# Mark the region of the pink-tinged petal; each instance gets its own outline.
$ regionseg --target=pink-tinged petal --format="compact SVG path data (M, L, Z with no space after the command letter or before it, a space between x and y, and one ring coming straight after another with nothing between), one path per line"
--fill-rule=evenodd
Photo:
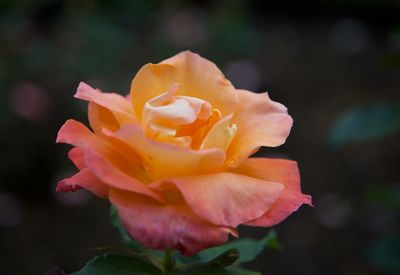
M186 202L192 210L195 213L202 218L216 225L235 227L240 224L244 223L259 217L265 213L275 201L278 197L284 185L275 182L262 180L238 174L230 173L215 173L205 175L175 178L168 180L175 184L182 194ZM157 184L150 185L156 189ZM160 189L164 186L161 182Z
M278 198L269 210L261 217L247 223L248 225L269 227L277 224L287 218L290 214L294 212L303 204L311 205L311 196L302 194L300 186L300 177L297 162L283 159L251 158L243 162L242 165L234 169L234 172L269 181L279 182L285 186Z
M81 82L78 87L75 97L80 99L89 101L97 104L111 111L117 121L121 125L133 123L138 123L134 110L129 99L118 94L114 93L102 93L99 89L94 89L86 83Z
M164 205L133 194L128 192L122 192L113 189L110 194L110 200L116 207L122 222L124 226L132 237L148 247L163 250L170 248L179 249L184 255L188 256L192 255L201 250L206 248L219 245L227 241L229 233L236 236L237 232L233 228L217 226L211 224L195 215L185 204L173 205Z
M233 121L237 126L237 132L235 137L231 144L227 153L229 162L235 167L244 159L254 152L258 147L263 146L275 147L283 144L289 134L293 122L292 118L288 115L286 107L279 103L273 101L269 98L267 93L258 94L243 90L237 90L241 103L239 108L236 112Z
M79 122L72 119L68 119L60 129L57 136L56 143L65 143L73 145L79 147L84 148L89 145L94 148L101 150L109 149L109 145L103 140L99 137L91 132L86 126Z
M106 184L114 188L133 192L147 196L148 196L163 203L162 197L152 190L147 187L144 183L139 181L130 175L126 173L121 170L110 161L106 158L97 152L90 149L86 149L86 161L87 165L91 170L96 177L100 179Z
M68 179L63 179L65 180L62 180L57 183L56 192L66 193L69 192L74 192L82 189L83 188L78 185L74 184L68 184Z
M207 101L213 105L213 107L219 109L223 115L231 114L237 108L238 102L238 97L232 85L224 76L215 64L200 56L189 51L185 51L158 64L148 64L142 67L133 80L131 88L131 96L136 113L139 119L141 119L143 108L146 102L155 97L167 91L173 84L178 83L179 87L177 92L177 96L189 96Z
M75 191L83 188L91 192L100 197L105 198L108 196L109 187L107 186L97 179L89 169L85 168L77 173L73 176L69 178L63 180L58 183L56 190L58 192L66 192Z
M77 147L73 147L68 153L68 157L79 170L86 168L85 158L84 151L82 148Z
M224 152L219 149L210 149L198 151L180 147L175 145L158 142L146 138L142 130L138 127L132 125L123 127L114 133L110 131L104 130L104 134L118 139L131 146L138 154L141 158L141 162L150 178L153 180L158 180L170 177L209 173L221 168L224 162L225 156Z
M65 122L65 123L61 128L58 133L56 143L66 143L80 148L84 151L87 147L100 153L108 159L115 165L122 168L127 166L127 162L123 156L117 153L117 152L107 140L101 138L90 131L86 126L79 122L71 119Z
M118 148L114 148L110 142L97 136L91 132L82 124L73 120L68 120L60 130L58 135L57 142L69 143L85 150L85 161L86 167L90 168L96 177L102 180L106 184L118 188L150 196L156 199L162 200L155 192L146 187L144 183L138 180L142 177L142 174L135 174L140 172L137 165L136 159L130 160L125 158L130 156L125 154L124 157L118 153ZM129 154L129 151L124 152Z
M86 126L79 122L71 119L66 121L59 131L56 142L59 143L65 143L73 145L83 149L89 148L94 150L98 152L110 161L116 166L123 168L131 168L129 166L130 164L123 154L119 154L117 148L114 148L111 143L104 139L96 135L89 130Z

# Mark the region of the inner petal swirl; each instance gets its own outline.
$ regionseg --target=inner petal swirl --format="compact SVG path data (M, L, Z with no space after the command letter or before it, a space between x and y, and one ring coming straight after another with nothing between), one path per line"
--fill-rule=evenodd
M162 142L173 144L197 150L212 147L218 147L226 151L236 133L236 125L231 123L233 114L227 116L222 118L221 114L218 109L213 109L210 103L202 99L188 96L176 96L179 85L175 84L170 87L168 91L146 102L143 111L141 125L145 134L148 138ZM219 139L219 141L210 141L211 138ZM209 133L213 133L210 137Z

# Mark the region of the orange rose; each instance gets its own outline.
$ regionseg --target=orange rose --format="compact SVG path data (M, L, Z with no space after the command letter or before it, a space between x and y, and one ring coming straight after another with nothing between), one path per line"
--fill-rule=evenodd
M284 143L292 125L292 120L284 106L271 100L266 93L260 94L235 89L214 63L188 51L179 54L158 64L144 65L132 81L130 96L124 97L114 93L104 93L84 83L80 83L75 97L89 101L88 117L93 132L75 120L68 120L58 133L57 142L73 144L68 156L80 171L75 175L60 182L56 191L65 192L85 188L100 197L108 198L117 209L122 222L131 236L150 248L161 249L176 248L186 255L191 255L202 249L226 242L229 234L237 236L236 227L241 224L267 227L279 223L303 204L311 204L311 197L301 194L299 173L296 162L282 159L248 158L261 146L278 146Z

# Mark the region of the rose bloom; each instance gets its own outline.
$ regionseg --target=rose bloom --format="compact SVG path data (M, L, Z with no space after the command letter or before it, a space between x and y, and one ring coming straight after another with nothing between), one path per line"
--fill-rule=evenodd
M185 255L191 255L205 248L218 245L227 241L229 235L237 236L237 226L241 224L252 226L270 227L282 221L304 203L311 204L311 197L301 193L299 172L296 162L284 159L248 158L262 146L276 147L284 143L292 127L292 119L283 105L271 100L266 93L259 94L234 88L215 64L187 50L158 64L148 64L142 67L133 79L129 96L125 97L115 93L104 93L82 82L79 86L75 97L89 102L88 115L91 130L78 121L68 120L58 132L57 142L70 144L74 146L69 152L69 157L79 170L77 174L58 183L57 191L62 192L74 191L83 188L100 197L108 199L117 209L122 223L132 237L148 247L156 249L174 248L179 250Z

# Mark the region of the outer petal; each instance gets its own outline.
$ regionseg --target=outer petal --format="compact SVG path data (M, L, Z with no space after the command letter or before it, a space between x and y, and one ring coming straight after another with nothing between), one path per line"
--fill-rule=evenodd
M232 142L227 153L229 162L233 165L237 165L242 160L254 152L254 150L261 146L265 146L274 147L283 144L289 134L293 120L287 113L286 107L279 103L273 101L269 98L267 93L259 94L243 90L237 90L241 103L239 108L235 114L233 121L237 126L237 131L236 136Z
M81 82L74 97L92 102L93 102L111 111L117 121L121 125L133 123L138 123L137 119L129 99L115 93L102 93L99 89L94 89L86 83Z
M231 173L216 173L204 175L170 179L181 192L186 202L195 214L216 225L235 227L240 224L244 223L259 217L265 213L275 201L278 197L283 187L282 184L258 179L242 175Z
M69 143L85 150L85 164L93 173L96 177L102 180L106 184L118 188L146 195L161 200L157 194L148 188L144 183L140 182L133 177L136 176L129 173L135 172L136 165L133 168L134 163L131 163L125 159L114 150L111 144L92 133L82 124L73 120L68 120L63 126L58 133L57 142Z
M212 104L214 108L219 109L223 115L231 114L237 107L238 101L238 97L232 85L224 76L215 64L189 51L185 51L158 64L148 64L142 67L133 80L131 88L131 96L136 113L139 119L141 119L143 107L147 101L167 91L173 84L178 83L179 87L177 95L189 96L205 100Z
M269 210L264 215L259 218L247 223L248 225L259 226L272 226L282 221L299 208L303 204L311 205L311 197L301 193L300 184L300 177L297 162L283 159L251 158L243 162L241 166L233 170L234 172L269 181L279 182L283 184L284 188L280 195Z
M139 155L142 159L141 161L147 173L153 180L157 180L174 176L183 176L188 175L209 173L221 168L224 162L225 156L224 152L219 149L210 149L198 151L180 147L174 145L157 142L149 139L145 137L143 132L139 127L133 126L125 126L114 133L110 131L104 131L105 134L116 138L130 145Z
M63 180L58 183L56 190L58 192L66 192L79 190L81 188L87 189L96 195L105 199L108 195L108 186L103 183L96 178L88 168L85 168L73 176L69 178Z
M136 196L131 193L112 190L110 196L110 200L117 208L123 224L132 237L138 240L146 246L155 249L161 249L174 248L179 250L185 255L192 255L205 248L218 245L227 241L229 233L236 235L236 231L232 228L216 226L205 221L193 214L187 206L183 204L177 205L166 205L157 203L151 200L147 200L140 196Z
M65 143L73 145L81 148L85 148L89 146L97 150L110 152L111 148L106 142L99 137L92 133L86 126L79 122L72 119L68 119L60 129L58 133L56 143Z
M113 163L114 165L122 168L127 166L127 162L122 155L118 154L110 143L96 135L91 132L86 126L79 122L71 119L66 121L59 131L56 142L59 143L65 143L73 145L79 147L84 151L87 147L97 152L102 155Z
M83 149L78 147L74 147L68 152L68 156L70 159L79 170L86 168L85 158Z
M125 173L119 169L111 162L93 150L89 149L86 149L86 162L88 166L97 178L102 179L103 182L112 187L133 192L144 195L148 196L156 200L163 201L163 200L158 194L151 190L143 183L137 180L133 177Z

